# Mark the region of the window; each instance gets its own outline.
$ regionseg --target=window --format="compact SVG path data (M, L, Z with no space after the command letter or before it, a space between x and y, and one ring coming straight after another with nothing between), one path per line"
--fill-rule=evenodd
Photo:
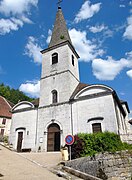
M72 64L74 67L74 56L72 54Z
M6 119L4 117L2 123L4 126L6 123Z
M52 92L52 103L57 103L57 92L58 91L54 90Z
M0 135L1 134L3 137L4 135L4 129L1 129Z
M58 55L59 54L55 53L53 54L52 55L52 64L54 64L58 63Z
M95 133L102 132L101 125L101 123L94 123L93 125L92 123L92 127L93 133Z

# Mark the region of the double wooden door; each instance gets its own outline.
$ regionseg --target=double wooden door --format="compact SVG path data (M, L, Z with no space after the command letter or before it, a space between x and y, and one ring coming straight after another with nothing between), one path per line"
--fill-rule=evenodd
M22 150L22 144L23 136L23 132L18 132L18 136L17 145L17 152L21 152Z
M51 124L48 128L47 145L47 151L60 151L60 128L57 124L53 123L55 124Z

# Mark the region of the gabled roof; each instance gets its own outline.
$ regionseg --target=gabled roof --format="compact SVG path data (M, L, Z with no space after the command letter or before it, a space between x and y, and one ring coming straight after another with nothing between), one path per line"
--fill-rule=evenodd
M4 97L0 96L0 117L12 118L10 117L12 117L12 113L10 112L11 110L11 105L10 104ZM12 103L11 102L11 104L12 104Z
M119 108L121 111L124 117L126 116L126 113L123 107L122 108L122 104L126 103L125 104L127 103L123 101L121 102L118 97L115 91L109 87L105 85L97 85L99 84L90 85L82 83L79 83L72 95L70 99L70 101L73 101L76 95L82 90L87 87L98 86L104 86L111 90L111 93L116 101L119 107ZM128 110L129 110L128 106L127 109ZM104 93L106 92L101 92Z
M54 26L53 31L51 38L51 40L49 44L49 47L51 47L66 41L68 41L72 44L68 31L67 27L66 26L65 20L62 12L61 7L58 7L58 12L57 10L56 18Z
M129 114L130 112L130 108L129 110L128 103L126 101L120 100L120 101L123 106L123 103L126 107Z
M35 107L37 107L39 106L39 98L36 99L31 102Z
M130 122L128 123L132 124L132 119L128 121Z
M70 100L74 99L75 95L84 88L90 85L82 83L79 83L72 95L70 99Z

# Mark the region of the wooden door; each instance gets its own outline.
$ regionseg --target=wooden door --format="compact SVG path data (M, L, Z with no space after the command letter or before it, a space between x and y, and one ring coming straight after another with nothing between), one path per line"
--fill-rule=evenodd
M47 144L47 151L60 151L60 127L56 124L52 124L48 127L48 131Z
M22 148L22 144L23 136L23 132L18 132L18 136L17 147L17 152L21 152Z

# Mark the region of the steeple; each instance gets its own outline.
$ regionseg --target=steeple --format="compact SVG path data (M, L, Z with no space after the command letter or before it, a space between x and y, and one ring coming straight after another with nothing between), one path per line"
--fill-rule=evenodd
M60 6L58 6L58 10L56 16L56 18L52 34L50 44L49 42L49 47L52 47L66 41L68 41L72 44L68 31L68 30L66 26L65 20Z

